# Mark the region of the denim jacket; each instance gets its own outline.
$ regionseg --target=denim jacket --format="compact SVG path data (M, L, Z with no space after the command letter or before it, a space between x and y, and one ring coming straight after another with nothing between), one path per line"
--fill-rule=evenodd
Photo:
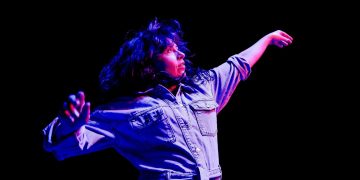
M180 83L176 96L161 84L157 86L139 94L136 98L124 97L115 100L92 112L88 123L82 126L76 135L65 137L58 137L56 133L61 131L61 124L57 117L42 130L46 139L44 146L46 150L53 152L57 159L62 160L69 157L92 152L108 148L113 148L132 163L140 172L140 179L195 179L207 179L221 176L221 170L219 162L217 131L217 114L224 108L240 81L244 80L251 74L251 69L248 63L237 54L232 56L224 63L210 70L210 74L214 77L212 80L197 84L197 86L191 86Z

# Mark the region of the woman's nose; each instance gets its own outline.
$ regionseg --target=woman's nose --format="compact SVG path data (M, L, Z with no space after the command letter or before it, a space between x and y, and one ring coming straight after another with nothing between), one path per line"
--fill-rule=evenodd
M185 58L185 54L182 52L178 50L176 51L177 55L177 58L180 59L184 59Z

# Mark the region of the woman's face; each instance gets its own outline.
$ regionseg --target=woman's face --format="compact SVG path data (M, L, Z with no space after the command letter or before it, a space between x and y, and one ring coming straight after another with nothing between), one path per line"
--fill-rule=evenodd
M183 52L179 51L177 46L175 43L171 43L162 53L157 56L158 62L157 60L155 65L158 71L166 71L170 76L174 78L178 78L186 75L185 72L185 60L184 62L185 55Z

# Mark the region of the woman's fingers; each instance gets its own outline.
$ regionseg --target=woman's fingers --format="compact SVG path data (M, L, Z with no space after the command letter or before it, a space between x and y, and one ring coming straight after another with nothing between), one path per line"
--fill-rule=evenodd
M74 123L74 127L78 127L77 128L85 124L89 121L90 117L90 103L88 102L86 103L85 103L83 107L83 111L81 112L79 117L78 117Z
M90 117L90 102L88 102L84 104L83 109L79 117L83 123L87 123L89 121Z
M76 118L78 118L80 114L72 104L67 102L64 102L63 109L63 117L66 117L64 118L71 120L69 121L74 122Z
M275 46L282 48L286 46L288 46L292 43L293 39L290 35L283 31L279 30L278 30L274 32L273 33L273 39L272 41Z
M285 37L291 41L294 39L290 36L290 35L283 31L279 31L279 33L280 35Z
M85 96L84 92L80 91L76 94L77 95L72 94L68 96L68 100L65 102L64 102L62 115L61 116L66 119L70 122L74 123L76 121L79 123L83 123L88 121L90 117L90 103L85 103Z
M76 107L71 103L69 105L70 112L75 116L75 118L79 117L80 113Z
M82 111L82 109L85 103L85 96L84 92L80 91L76 94L78 95L76 96L79 102L79 106L78 107L79 111Z

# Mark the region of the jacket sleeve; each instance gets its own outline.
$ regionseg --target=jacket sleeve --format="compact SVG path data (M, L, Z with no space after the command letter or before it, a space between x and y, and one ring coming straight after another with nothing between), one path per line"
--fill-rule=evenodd
M240 82L247 79L251 72L251 68L248 62L244 59L238 54L232 56L224 63L210 70L214 76L214 80L211 88L216 101L219 106L217 110L219 113L223 109L228 102L230 98L234 92L239 83Z
M49 152L52 152L58 160L63 160L69 157L85 154L108 148L112 146L112 142L115 137L109 125L104 124L91 120L86 124L80 127L79 131L70 134L65 136L60 136L61 132L63 128L60 119L57 117L43 129L44 142L44 149Z

